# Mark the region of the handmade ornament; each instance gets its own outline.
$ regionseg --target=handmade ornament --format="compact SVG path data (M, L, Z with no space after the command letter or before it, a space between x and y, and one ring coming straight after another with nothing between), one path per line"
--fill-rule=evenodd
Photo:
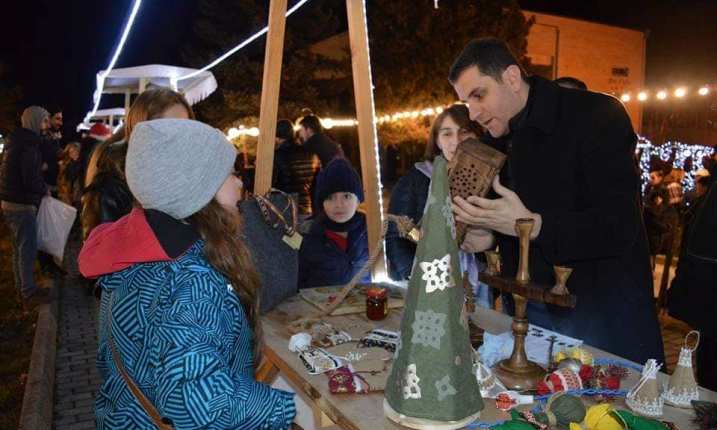
M476 378L480 388L482 397L485 398L495 398L498 393L498 390L503 391L507 390L504 385L499 381L489 368L479 361L477 361L475 366Z
M700 401L691 401L692 405L695 411L695 419L692 421L699 426L703 430L713 429L717 428L717 404L712 402Z
M400 333L381 329L374 329L369 332L359 341L359 345L363 347L379 347L391 352L395 352L400 341Z
M292 352L298 352L307 348L311 345L312 337L309 333L301 332L293 335L290 339L288 349Z
M580 377L583 382L583 388L603 389L616 390L620 388L622 380L626 378L628 374L628 370L622 367L611 364L609 365L598 365L594 366L582 365L579 374Z
M309 374L314 375L320 374L339 368L342 364L340 360L334 357L323 349L311 346L299 352L299 357L309 373Z
M563 393L557 393L549 398L543 413L534 414L535 419L541 424L553 428L557 428L561 430L568 430L570 423L579 423L583 421L586 415L586 410L585 406L580 398L575 396Z
M587 410L584 422L588 430L623 430L623 425L620 419L612 415L613 407L607 403L604 403L592 406ZM572 425L570 430L573 430Z
M458 248L447 215L450 203L445 159L439 156L434 161L430 192L422 222L422 232L415 258L416 263L409 282L401 324L400 341L396 342L396 354L385 389L384 412L389 419L410 428L455 429L463 427L477 418L484 405L477 380L473 373L473 353L465 320L461 318L464 300L461 275Z
M576 348L571 348L567 350L557 352L554 357L554 361L558 363L567 358L575 359L579 361L583 364L590 365L592 366L594 363L594 358L592 354L583 348L578 347Z
M359 374L352 371L350 366L343 366L337 369L333 370L326 373L329 379L329 389L331 393L335 394L348 393L360 393L364 394L371 391L370 386L366 380Z
M523 405L532 404L534 401L534 397L531 395L522 395L515 391L505 391L498 394L495 399L496 404L496 408L503 411L507 411L512 409L518 406Z
M621 410L613 410L610 415L616 416L624 425L626 430L668 430L668 426L657 420L637 416L627 411Z
M582 381L579 375L569 368L563 368L547 375L543 381L539 382L537 388L538 394L542 395L569 390L583 389Z
M662 415L664 401L660 394L657 379L657 373L661 367L655 359L649 359L645 364L643 368L641 377L637 385L628 392L626 398L626 404L632 410L642 415L650 417L658 417Z
M511 419L500 424L495 426L491 427L491 430L535 430L534 425L525 420L523 416L519 413L514 410L510 411Z
M694 377L694 373L692 365L692 354L696 349L699 343L699 331L692 331L687 334L684 345L681 349L677 365L662 396L665 402L670 405L683 408L690 408L692 400L699 400L699 390ZM693 335L697 337L693 347L688 347L688 338Z

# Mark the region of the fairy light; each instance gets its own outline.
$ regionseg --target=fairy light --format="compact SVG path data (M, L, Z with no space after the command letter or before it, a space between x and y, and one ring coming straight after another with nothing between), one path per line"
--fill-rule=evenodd
M624 102L629 102L631 99L631 97L629 93L624 93L623 95L622 93L621 100Z
M268 32L268 25L263 28L213 61L200 69L186 75L176 78L177 81L191 78L214 67L222 62L232 55L234 54ZM294 6L287 10L285 17L288 17L310 0L301 0L294 5Z
M698 94L701 96L705 96L709 94L709 88L705 86L706 87L702 87L698 90Z
M674 92L675 97L679 98L683 98L687 93L687 89L683 87L678 87Z
M643 101L647 100L648 97L647 92L643 91L642 91L640 92L639 92L637 97L639 101Z
M698 170L704 167L702 163L702 158L713 153L714 148L703 145L693 145L669 141L659 146L655 145L648 139L642 136L638 136L638 140L636 152L642 151L639 162L641 172L642 190L644 194L650 179L650 163L653 157L657 157L663 161L667 162L672 159L672 167L678 169L683 169L686 159L691 158L692 162L691 169L685 173L682 184L685 189L693 189L695 181L695 177Z
M660 100L665 100L667 97L667 92L664 90L660 90L656 95L656 97Z
M122 51L142 2L142 0L135 0L128 20L123 31L121 38L116 48L113 56L107 68L98 74L97 79L97 87L93 95L94 103L93 109L88 114L85 118L85 122L88 122L91 117L95 115L99 107L104 87L105 80L108 75L113 69Z

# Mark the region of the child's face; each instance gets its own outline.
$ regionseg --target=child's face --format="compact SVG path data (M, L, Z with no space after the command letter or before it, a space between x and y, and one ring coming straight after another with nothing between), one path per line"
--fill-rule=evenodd
M323 203L324 212L333 222L342 223L349 221L354 216L359 204L357 196L352 193L346 192L338 192L330 195Z

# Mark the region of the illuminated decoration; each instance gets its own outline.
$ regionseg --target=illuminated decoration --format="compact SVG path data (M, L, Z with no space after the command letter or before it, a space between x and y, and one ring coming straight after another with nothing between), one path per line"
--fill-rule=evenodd
M642 187L643 194L649 182L650 162L653 157L657 157L663 161L668 162L672 159L672 167L678 169L683 169L687 158L691 158L692 162L691 170L686 171L682 184L685 190L694 189L695 174L698 170L703 167L702 162L703 157L712 154L715 148L709 146L697 145L690 145L679 142L673 142L669 141L659 146L653 145L651 141L642 136L638 136L638 141L636 153L642 151L639 162L641 171Z
M663 90L661 90L657 93L656 97L660 100L663 100L667 98L667 92Z
M682 87L678 88L674 91L674 93L675 97L679 98L683 98L686 94L687 92L686 88Z
M85 118L85 122L89 122L90 117L94 116L99 107L100 102L103 91L105 78L113 69L121 53L130 32L132 26L140 7L142 0L135 0L128 20L123 31L121 38L116 48L113 56L108 66L105 71L97 76L97 87L93 95L94 105L92 109Z
M709 88L705 86L706 87L702 87L698 90L698 94L702 96L705 96L709 94Z
M265 27L228 51L207 65L196 71L180 77L176 78L177 81L188 79L193 77L214 67L222 62L232 55L251 43L268 32L268 26ZM287 10L285 17L288 17L310 0L300 0L291 8Z
M642 91L640 92L639 92L637 97L639 101L643 101L647 100L648 97L647 92L643 91Z
M629 93L625 93L621 96L621 100L624 102L629 102L631 99L631 97Z

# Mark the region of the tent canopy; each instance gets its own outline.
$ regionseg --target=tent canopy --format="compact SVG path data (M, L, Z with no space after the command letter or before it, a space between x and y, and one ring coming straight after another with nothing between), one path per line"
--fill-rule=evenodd
M174 89L184 94L190 104L195 104L207 97L217 88L217 82L212 72L206 70L188 79L176 80L181 77L198 71L194 69L175 66L153 64L133 67L113 69L105 78L102 92L106 94L133 94L140 93L146 88L153 87L166 87ZM105 71L101 71L97 75L100 80Z

